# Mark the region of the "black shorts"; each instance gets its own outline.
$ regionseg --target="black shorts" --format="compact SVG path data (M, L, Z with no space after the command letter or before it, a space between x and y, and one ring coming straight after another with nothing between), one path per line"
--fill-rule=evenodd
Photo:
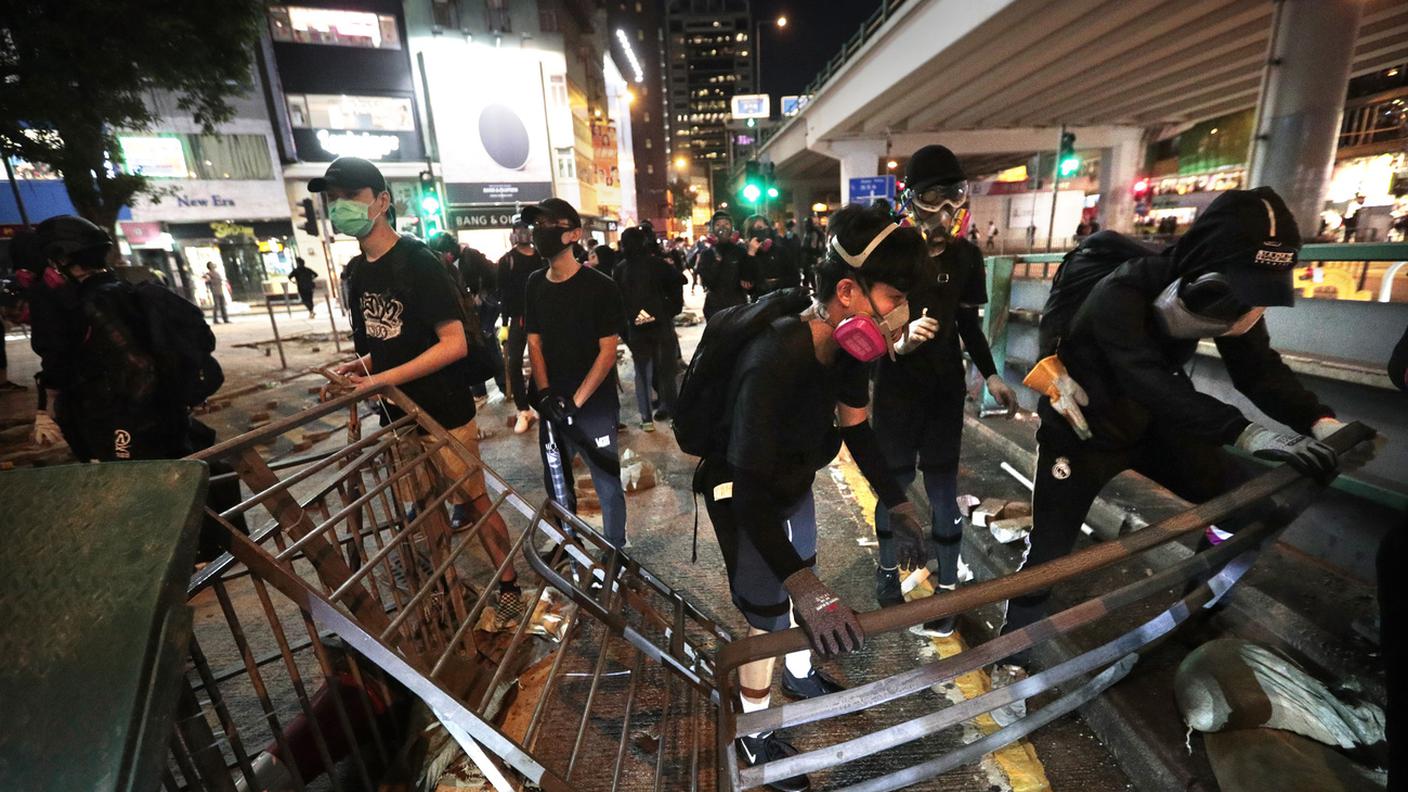
M919 469L944 469L956 467L959 460L966 393L965 383L959 378L945 378L924 396L904 392L899 388L877 388L872 407L872 426L891 470L914 470L917 458Z
M732 493L732 477L726 466L721 465L722 471L703 478L705 506L711 520L726 564L732 601L752 627L769 632L783 630L791 626L790 614L791 602L781 580L756 547L748 533L739 529L733 514ZM809 567L815 564L817 537L814 496L809 486L804 495L784 510L784 518L791 542L798 555Z

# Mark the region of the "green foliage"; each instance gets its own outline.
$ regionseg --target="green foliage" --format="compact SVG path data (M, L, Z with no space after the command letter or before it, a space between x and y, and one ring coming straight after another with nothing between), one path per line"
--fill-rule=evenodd
M0 0L0 150L57 170L78 213L103 227L113 229L120 208L139 194L158 195L162 192L140 175L121 173L122 152L116 138L118 131L148 131L157 121L151 97L168 94L181 112L189 113L209 132L234 114L230 99L252 89L252 54L265 21L266 6L263 0L48 0Z

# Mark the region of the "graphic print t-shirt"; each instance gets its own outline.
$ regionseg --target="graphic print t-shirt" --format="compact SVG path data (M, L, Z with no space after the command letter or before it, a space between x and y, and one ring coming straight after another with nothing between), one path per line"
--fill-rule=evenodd
M350 286L354 340L358 354L371 354L374 372L383 372L412 360L438 342L435 326L448 321L462 322L462 313L455 284L433 253L414 237L402 237L388 252L373 262L358 255L347 267L354 272ZM475 408L462 360L400 387L403 391L446 429L457 428L475 417Z

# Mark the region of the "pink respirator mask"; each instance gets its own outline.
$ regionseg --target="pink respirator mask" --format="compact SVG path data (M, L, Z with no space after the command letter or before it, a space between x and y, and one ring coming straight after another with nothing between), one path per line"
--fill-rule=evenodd
M887 354L895 359L894 344L904 331L909 321L909 303L905 302L878 319L871 314L857 314L844 319L836 326L833 335L839 346L847 353L861 362L871 362ZM830 243L831 247L845 263L858 271L869 256L887 236L901 226L893 223L875 237L860 254L853 256L844 250L837 238L833 236ZM873 304L867 290L867 300Z

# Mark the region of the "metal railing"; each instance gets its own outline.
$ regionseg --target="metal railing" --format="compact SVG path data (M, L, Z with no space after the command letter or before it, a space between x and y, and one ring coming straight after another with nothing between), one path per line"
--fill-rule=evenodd
M738 710L736 671L744 663L806 648L808 640L797 628L735 641L679 593L553 501L533 505L487 466L484 477L510 547L478 549L494 510L453 531L443 508L469 473L450 478L434 456L452 452L470 470L481 461L396 389L345 395L196 454L231 465L251 495L217 515L225 526L230 551L195 574L187 594L199 614L162 787L167 790L365 789L436 763L431 758L462 749L498 791L529 785L556 792L633 788L739 790L804 772L832 769L828 789L899 789L983 756L1091 700L1130 671L1141 651L1228 589L1315 488L1288 467L1279 467L1208 503L1135 533L1018 573L859 616L868 635L891 632L1073 580L1261 504L1260 521L1214 549L962 653L827 696L746 714ZM891 703L1157 596L1190 580L1201 585L1134 629L1025 681L917 718L824 746L817 724ZM1060 698L1007 727L941 756L863 780L841 767L1057 686ZM276 466L259 451L277 437L347 411L349 442ZM731 742L736 735L787 727L808 750L784 759L740 769ZM525 611L512 626L491 627L494 586L510 566L525 580ZM360 426L377 396L402 413L363 435ZM1373 434L1353 423L1327 441L1342 452ZM253 527L247 536L228 522L241 515Z
M1337 148L1337 158L1344 158L1389 151L1401 150L1403 143L1408 142L1408 86L1346 101L1343 113Z

